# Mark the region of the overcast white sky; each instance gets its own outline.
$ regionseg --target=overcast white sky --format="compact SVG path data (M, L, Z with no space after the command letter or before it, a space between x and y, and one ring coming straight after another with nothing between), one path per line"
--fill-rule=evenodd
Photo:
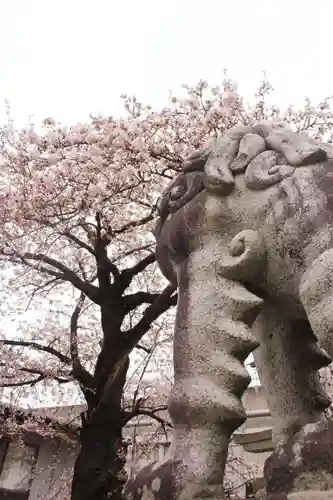
M177 91L183 83L194 83L201 77L214 84L218 84L223 76L223 67L240 83L241 90L250 98L260 78L262 70L266 70L276 90L278 104L298 103L306 94L316 100L333 93L332 52L332 24L333 4L332 0L280 0L275 2L267 0L170 0L166 1L156 0L0 0L1 29L0 34L0 104L6 98L10 100L16 117L24 122L29 114L34 114L37 121L48 115L67 123L83 120L90 114L99 112L117 114L121 112L119 96L122 92L134 93L145 101L157 105L165 105L170 89Z

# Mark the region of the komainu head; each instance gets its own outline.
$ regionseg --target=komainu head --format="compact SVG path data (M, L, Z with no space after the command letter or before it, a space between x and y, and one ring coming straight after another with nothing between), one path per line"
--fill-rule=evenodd
M182 172L164 192L158 204L159 219L156 228L155 234L157 241L157 257L160 263L162 258L162 270L165 274L166 253L169 253L173 260L182 259L190 253L191 237L202 214L202 204L205 194L222 197L230 196L235 187L236 176L243 176L245 189L258 191L266 189L293 175L296 169L301 167L324 162L333 157L333 150L327 145L319 143L306 134L294 132L283 123L263 122L252 126L239 125L229 130L224 136L212 140L207 147L188 158L184 163ZM170 279L171 275L169 270L166 275Z

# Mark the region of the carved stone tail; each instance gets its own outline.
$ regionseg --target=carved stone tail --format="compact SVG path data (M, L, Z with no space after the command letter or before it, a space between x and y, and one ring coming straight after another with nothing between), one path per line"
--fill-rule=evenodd
M259 312L262 301L244 288L241 284L221 277L218 273L218 269L207 256L198 253L194 255L190 264L178 271L179 295L174 342L174 383L169 402L169 410L174 426L174 437L172 451L174 458L182 461L187 471L188 486L193 493L194 484L198 494L202 494L202 488L209 488L210 495L223 495L221 488L230 437L234 430L245 421L245 412L241 400L244 391L250 382L250 378L244 366L244 360L258 345L249 328Z

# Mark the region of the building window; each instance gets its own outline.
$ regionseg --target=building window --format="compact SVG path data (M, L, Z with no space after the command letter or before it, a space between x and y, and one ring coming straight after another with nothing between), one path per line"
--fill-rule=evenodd
M170 442L165 442L167 443L163 443L163 450L164 456L166 456L169 450L170 446Z
M245 491L246 497L244 498L252 498L254 499L256 495L260 490L265 488L265 481L264 477L258 477L252 479L246 483L246 493Z

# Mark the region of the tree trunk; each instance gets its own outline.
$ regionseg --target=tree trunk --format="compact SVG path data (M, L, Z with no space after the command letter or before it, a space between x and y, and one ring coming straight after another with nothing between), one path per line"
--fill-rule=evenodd
M126 456L123 449L122 434L122 412L121 403L128 365L128 360L114 368L117 375L112 378L109 388L110 378L99 395L97 405L93 408L88 408L87 419L83 424L80 435L80 451L75 464L72 486L71 500L120 500L122 496L122 490L127 478L124 468L126 461Z
M122 457L122 441L121 410L120 405L118 407L108 408L98 410L98 416L92 415L88 422L84 424L81 433L81 449L75 464L73 481L72 486L72 500L105 500L109 499L116 500L121 499L121 494L126 478L124 470L125 461Z

